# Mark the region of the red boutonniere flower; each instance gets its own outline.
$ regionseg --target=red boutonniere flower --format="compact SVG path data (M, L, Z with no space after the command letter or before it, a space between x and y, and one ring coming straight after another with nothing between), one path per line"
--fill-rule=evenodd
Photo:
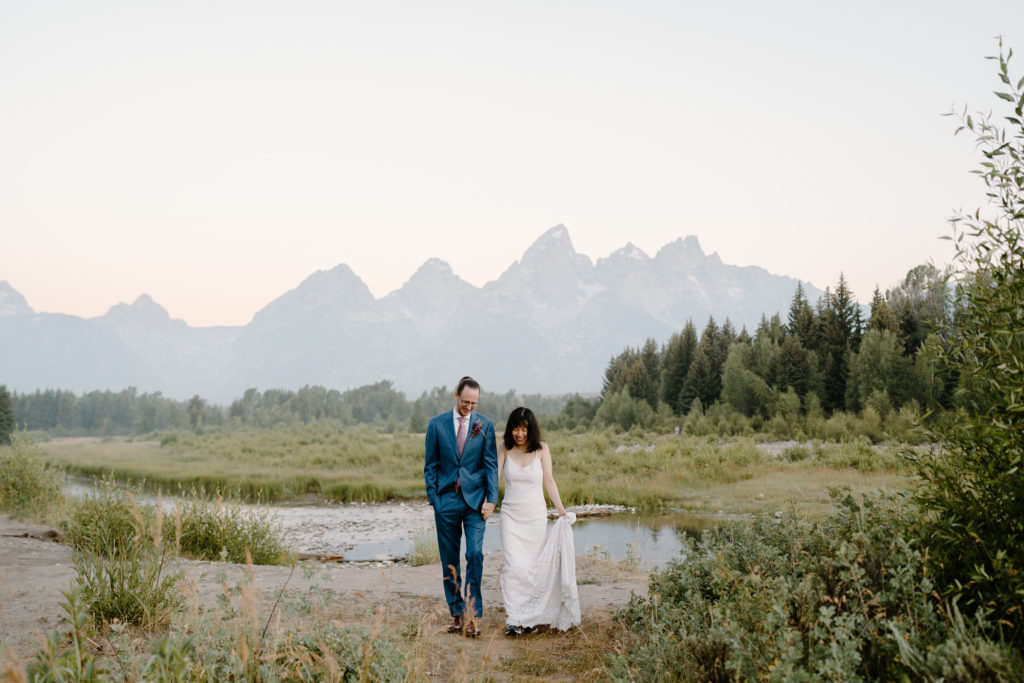
M480 434L482 428L482 424L481 420L477 419L474 424L473 427L470 438L474 437Z

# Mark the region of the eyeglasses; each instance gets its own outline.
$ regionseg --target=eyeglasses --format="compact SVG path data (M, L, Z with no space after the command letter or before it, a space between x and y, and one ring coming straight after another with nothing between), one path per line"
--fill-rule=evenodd
M470 401L462 399L459 399L459 404L466 407L474 407L478 404L477 403L476 401Z

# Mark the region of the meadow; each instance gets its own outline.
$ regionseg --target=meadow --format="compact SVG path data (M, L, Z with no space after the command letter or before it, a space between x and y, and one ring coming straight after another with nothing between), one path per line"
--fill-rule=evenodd
M609 428L574 432L562 429L547 433L561 495L566 504L612 504L646 508L669 508L732 513L774 512L789 506L812 518L832 510L829 489L845 486L856 492L903 489L907 486L899 454L904 445L886 442L875 444L861 434L844 441L773 441L768 433L728 436L661 433L636 429L624 433ZM208 430L204 433L170 432L145 438L57 439L37 445L49 464L80 477L106 477L163 492L196 491L212 497L218 493L251 501L273 502L314 497L328 501L369 502L425 497L422 474L423 435L406 433L378 433L367 427L347 427L326 421L262 429L250 428Z

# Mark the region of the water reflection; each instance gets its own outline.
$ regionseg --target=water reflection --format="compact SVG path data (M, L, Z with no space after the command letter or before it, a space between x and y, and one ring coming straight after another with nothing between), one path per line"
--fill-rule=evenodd
M285 504L258 506L260 510L267 510L284 530L289 541L298 552L313 554L343 554L348 561L367 561L403 558L408 555L417 534L434 535L433 512L427 502L411 502L359 504ZM618 560L633 558L646 568L663 567L669 560L679 558L683 538L721 523L720 518L681 511L633 512L624 511L609 516L578 519L573 528L577 555L593 555ZM488 521L484 544L485 553L500 551L500 513ZM70 496L81 496L92 489L92 484L78 479L66 488ZM173 506L175 498L166 496L160 498L166 506ZM140 502L154 503L153 496L140 496Z
M573 527L575 543L577 554L586 553L618 560L629 558L637 559L642 566L652 569L657 566L663 567L669 560L679 559L683 538L719 524L720 520L681 511L664 511L656 513L623 513L603 518L578 520Z

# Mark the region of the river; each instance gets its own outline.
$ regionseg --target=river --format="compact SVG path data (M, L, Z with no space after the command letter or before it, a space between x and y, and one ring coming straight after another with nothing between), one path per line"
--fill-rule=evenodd
M400 560L408 555L417 536L432 538L434 531L433 511L426 501L407 502L316 504L285 504L261 505L258 509L266 511L283 529L287 539L297 552L314 555L343 555L345 561L363 562ZM683 537L721 523L719 518L680 511L639 512L618 506L579 506L567 508L580 516L572 527L577 555L586 554L617 560L631 560L648 569L664 566L668 561L680 557ZM500 551L500 512L488 520L484 544L485 553ZM92 489L91 481L78 479L68 484L66 490L70 496L80 496ZM163 497L164 504L173 505L173 498ZM154 498L146 496L140 502L154 502Z

